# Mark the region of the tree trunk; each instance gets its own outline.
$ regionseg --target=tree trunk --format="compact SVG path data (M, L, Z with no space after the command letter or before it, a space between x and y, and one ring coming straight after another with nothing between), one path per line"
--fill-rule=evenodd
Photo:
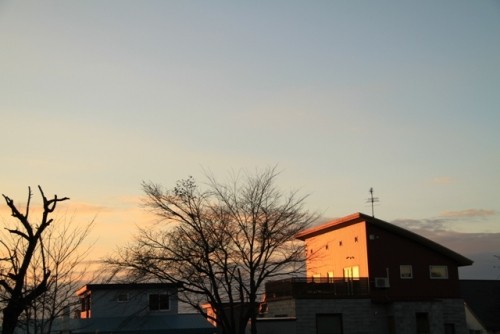
M13 306L9 305L4 309L3 313L2 330L2 334L13 334L17 325L17 320L22 312L23 308L19 305Z

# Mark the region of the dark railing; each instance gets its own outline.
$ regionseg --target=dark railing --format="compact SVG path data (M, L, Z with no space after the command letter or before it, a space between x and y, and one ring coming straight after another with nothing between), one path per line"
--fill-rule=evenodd
M266 298L269 300L287 297L300 298L334 298L367 297L370 293L370 286L368 278L320 278L309 277L305 278L292 278L275 281L266 282Z

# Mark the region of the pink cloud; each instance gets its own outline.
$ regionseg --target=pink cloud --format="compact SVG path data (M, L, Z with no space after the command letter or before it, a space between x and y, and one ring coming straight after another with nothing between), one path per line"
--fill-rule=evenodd
M496 215L496 213L494 210L480 209L465 209L467 210L453 211L446 211L441 213L439 217L452 218L479 218L488 217Z
M450 219L477 217L485 217L497 214L491 210L484 210L473 209L461 211L450 212L446 215L443 215L441 219L424 219L420 220L408 219L401 219L391 222L402 227L427 238L452 250L474 261L473 265L461 268L461 278L474 279L497 279L499 274L498 270L494 270L493 263L498 263L498 259L494 257L495 254L500 255L500 233L466 233L449 230L446 226Z

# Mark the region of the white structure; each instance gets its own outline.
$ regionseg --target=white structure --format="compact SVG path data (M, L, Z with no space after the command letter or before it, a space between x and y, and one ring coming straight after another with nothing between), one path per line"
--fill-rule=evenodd
M53 333L72 333L87 334L96 333L105 334L118 333L137 334L141 333L150 334L167 334L171 333L208 334L216 333L216 329L200 314L178 314L178 285L158 283L135 284L88 284L77 291L77 295L80 299L80 308L76 313L76 319L64 319L55 326Z

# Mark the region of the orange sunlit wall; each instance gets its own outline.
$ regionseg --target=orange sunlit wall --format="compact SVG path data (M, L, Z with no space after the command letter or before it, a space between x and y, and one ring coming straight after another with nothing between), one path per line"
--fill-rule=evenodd
M347 226L338 226L339 228L312 237L305 240L307 252L307 277L316 277L327 278L328 276L341 277L348 273L356 277L368 277L368 267L366 233L366 224L364 221Z

